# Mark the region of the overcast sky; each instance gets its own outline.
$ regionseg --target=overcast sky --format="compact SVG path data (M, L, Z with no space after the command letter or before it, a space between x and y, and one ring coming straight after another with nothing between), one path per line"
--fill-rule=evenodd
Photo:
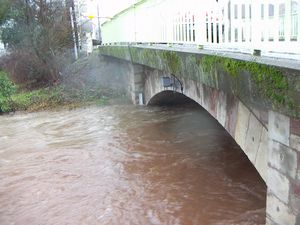
M99 4L100 12L100 16L112 17L114 15L120 11L135 3L137 1L135 0L98 0Z

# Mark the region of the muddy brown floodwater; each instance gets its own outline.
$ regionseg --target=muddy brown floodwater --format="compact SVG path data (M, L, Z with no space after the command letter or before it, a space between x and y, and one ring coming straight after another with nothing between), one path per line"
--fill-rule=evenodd
M0 117L0 225L133 225L162 224L173 225L210 224L265 224L265 208L266 186L249 162L244 154L230 137L203 109L183 107L179 108L139 107L123 105L118 106L92 107L67 111L44 112Z

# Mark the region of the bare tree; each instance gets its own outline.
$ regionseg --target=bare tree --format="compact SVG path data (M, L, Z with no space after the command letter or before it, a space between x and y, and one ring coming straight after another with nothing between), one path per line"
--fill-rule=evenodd
M9 49L11 53L6 60L6 68L11 73L14 80L18 82L26 82L31 86L51 85L55 83L59 80L59 75L65 64L66 55L70 52L73 44L71 31L70 20L68 5L64 2L60 0L11 0L8 7L8 11L2 22L2 40Z

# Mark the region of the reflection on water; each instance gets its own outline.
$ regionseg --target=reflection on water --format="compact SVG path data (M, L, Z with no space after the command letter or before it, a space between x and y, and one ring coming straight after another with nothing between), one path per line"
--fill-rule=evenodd
M70 111L46 112L0 117L0 224L33 225L68 224L72 225L81 224L95 225L104 224L128 225L167 224L173 225L208 224L263 224L265 216L265 195L266 187L239 148L224 130L202 110L188 108L139 108L132 106L109 106L100 108L94 107Z

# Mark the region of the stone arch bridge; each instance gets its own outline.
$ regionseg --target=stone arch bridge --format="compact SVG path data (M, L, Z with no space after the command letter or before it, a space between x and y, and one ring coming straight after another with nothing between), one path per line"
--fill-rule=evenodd
M162 102L169 103L179 100L182 94L198 103L212 115L230 134L245 153L267 185L267 224L295 225L300 223L300 66L289 60L280 60L230 53L219 55L203 50L176 49L171 47L135 46L103 46L99 48L100 53L109 62L121 66L128 77L128 92L135 104L158 104Z

